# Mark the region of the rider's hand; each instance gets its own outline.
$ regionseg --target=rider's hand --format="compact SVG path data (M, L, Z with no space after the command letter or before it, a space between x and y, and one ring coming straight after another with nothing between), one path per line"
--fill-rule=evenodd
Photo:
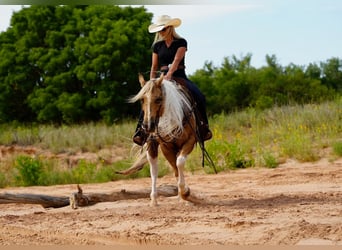
M166 80L171 80L172 78L172 74L168 73L164 76L165 81Z

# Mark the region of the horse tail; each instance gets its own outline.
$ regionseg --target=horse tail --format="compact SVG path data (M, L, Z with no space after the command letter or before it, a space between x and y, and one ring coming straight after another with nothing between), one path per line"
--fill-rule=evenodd
M147 156L147 152L145 148L145 146L142 150L141 154L139 155L137 159L130 168L127 169L122 171L117 171L114 173L125 175L130 175L135 173L143 169L144 165L148 163Z

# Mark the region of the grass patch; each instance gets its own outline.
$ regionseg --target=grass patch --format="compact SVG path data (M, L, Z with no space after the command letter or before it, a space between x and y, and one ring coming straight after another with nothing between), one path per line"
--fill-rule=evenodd
M99 183L125 179L148 177L150 176L149 169L147 166L137 173L130 176L124 176L115 173L118 171L123 170L128 168L132 162L127 160L122 161L118 161L111 165L100 165L83 160L79 161L77 165L70 169L61 169L56 161L38 158L25 155L20 155L15 157L13 168L7 174L0 172L0 188L8 186L44 186L64 184ZM159 171L159 176L163 176L169 172L168 166L161 164Z
M262 111L254 109L248 109L243 111L230 114L223 114L212 117L210 123L214 135L213 140L206 142L206 147L218 170L221 171L243 167L264 167L275 168L286 159L291 158L302 162L315 161L322 157L330 157L324 153L326 148L333 148L334 154L341 156L341 143L335 141L340 141L342 137L342 98L335 101L321 104L313 104L277 107ZM193 172L199 169L201 162L192 162L188 169ZM191 155L192 158L201 158L201 151L195 150L195 155ZM213 173L212 169L205 167L207 173ZM197 163L197 168L193 165Z
M298 105L272 108L267 110L247 109L243 111L230 114L221 114L210 118L210 125L214 135L212 140L206 142L206 148L218 171L252 167L262 167L275 168L285 159L292 158L301 161L315 161L322 157L329 157L326 152L342 157L342 98L338 100L321 104ZM122 149L122 154L129 152L132 145L131 139L136 125L136 121L128 121L110 126L100 123L93 123L74 126L63 126L57 127L50 125L23 126L18 124L0 125L0 145L18 145L38 147L56 154L62 153L72 155L78 152L96 152L112 146ZM129 168L134 160L128 153L122 159L110 164L100 160L94 163L83 160L68 168L62 168L60 163L56 160L44 158L40 156L14 155L0 162L0 187L10 186L49 185L72 183L106 182L126 178L136 178L149 176L149 168L145 167L141 172L129 177L125 177L115 174L115 171ZM202 153L197 146L186 162L186 169L191 172L202 171ZM172 172L164 158L160 156L159 165L159 177ZM207 173L214 173L213 169L206 163L203 170ZM327 151L327 147L333 149Z
M0 128L0 144L5 145L13 145L13 144L26 146L33 145L47 149L54 153L73 152L81 151L84 152L96 152L100 149L110 145L116 145L122 147L131 146L131 142L132 132L135 128L135 123L131 121L121 123L111 126L109 126L103 123L91 123L87 124L66 126L64 125L58 127L51 125L21 126L16 124L10 125L2 125Z

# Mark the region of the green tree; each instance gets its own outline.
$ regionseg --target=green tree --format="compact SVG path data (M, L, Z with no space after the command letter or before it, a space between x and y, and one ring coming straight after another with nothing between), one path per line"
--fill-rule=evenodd
M312 102L318 102L322 100L326 100L329 98L330 92L326 86L322 85L319 79L317 79L318 75L317 76L318 72L312 72L312 77L308 77L305 73L303 67L298 66L291 64L285 67L284 73L286 77L284 77L284 90L286 94L288 102L294 103L298 103L302 104Z
M315 63L311 63L306 67L305 72L306 77L310 78L311 79L315 79L319 80L321 79L322 71L320 67Z
M217 101L215 97L216 95L216 91L213 84L215 78L214 73L215 73L217 69L213 66L212 62L211 62L206 61L202 69L196 71L193 75L189 76L189 79L198 86L203 93L205 93L206 97L206 101L208 109L208 114L211 114L219 112L219 110L216 110L216 105Z
M11 22L11 28L0 34L0 56L7 59L0 62L0 119L4 121L17 120L21 121L62 122L72 123L103 120L109 122L138 112L132 110L133 105L125 104L128 97L137 91L139 87L137 76L138 72L146 71L150 66L152 36L147 33L147 28L151 21L152 14L146 12L145 8L122 7L104 5L94 6L32 6L21 10L13 15Z
M214 68L211 62L206 62L204 68L195 72L196 73L189 78L199 86L202 91L206 96L208 109L209 113L229 112L236 109L242 108L248 105L250 79L249 76L254 69L251 65L251 54L247 54L246 56L239 58L232 56L231 58L227 57L224 58L220 68Z
M323 63L321 63L321 66L323 74L322 82L323 84L336 90L341 93L342 91L342 60L338 58L332 58Z

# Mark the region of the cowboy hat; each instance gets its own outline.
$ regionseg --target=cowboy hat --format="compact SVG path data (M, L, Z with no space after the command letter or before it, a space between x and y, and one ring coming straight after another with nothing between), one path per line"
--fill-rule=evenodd
M148 27L149 32L152 33L158 32L165 28L166 27L170 26L177 27L181 25L181 20L178 18L171 18L170 16L166 15L162 15L157 18L156 23L152 24Z

